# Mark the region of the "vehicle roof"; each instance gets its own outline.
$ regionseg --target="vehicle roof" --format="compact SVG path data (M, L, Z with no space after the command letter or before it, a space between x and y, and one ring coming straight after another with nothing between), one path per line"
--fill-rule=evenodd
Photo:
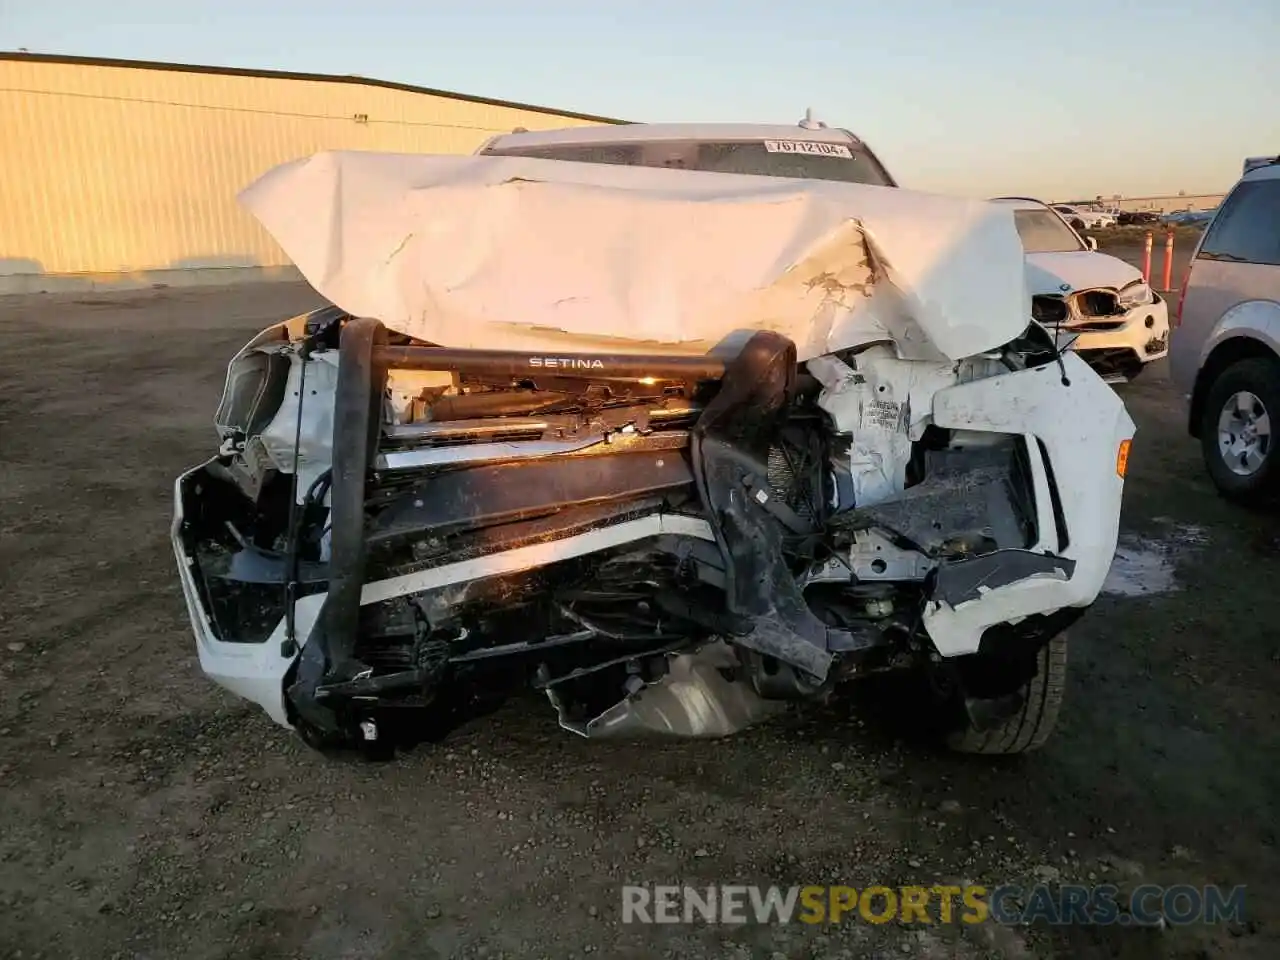
M1280 178L1280 157L1275 160L1253 167L1241 177L1241 181L1249 181L1273 179Z
M801 140L862 145L862 141L847 130L825 127L811 129L791 124L710 123L631 123L611 125L592 125L498 135L486 143L485 148L532 147L574 143L599 143L644 142L670 140L729 141L742 140L749 141L770 139Z
M1037 199L1024 197L998 197L991 198L992 202L999 202L1015 206L1019 209L1033 209L1038 210L1050 207L1051 205ZM1066 206L1059 204L1058 206Z

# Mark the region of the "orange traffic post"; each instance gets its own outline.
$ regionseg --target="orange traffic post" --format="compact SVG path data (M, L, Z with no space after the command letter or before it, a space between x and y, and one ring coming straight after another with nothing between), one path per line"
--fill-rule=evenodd
M1144 281L1149 283L1151 274L1151 264L1153 244L1153 232L1149 230L1145 235L1142 275Z
M1174 241L1174 230L1171 225L1166 232L1165 252L1163 270L1163 281L1162 290L1169 290L1171 286L1171 280L1173 259Z

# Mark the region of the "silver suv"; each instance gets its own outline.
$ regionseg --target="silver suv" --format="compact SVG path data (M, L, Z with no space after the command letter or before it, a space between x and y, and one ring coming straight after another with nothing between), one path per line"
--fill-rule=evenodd
M1249 170L1230 192L1198 242L1183 287L1170 347L1170 371L1175 384L1189 399L1189 431L1200 440L1208 473L1222 494L1239 502L1256 503L1280 494L1280 455L1276 443L1276 426L1280 424L1280 157Z

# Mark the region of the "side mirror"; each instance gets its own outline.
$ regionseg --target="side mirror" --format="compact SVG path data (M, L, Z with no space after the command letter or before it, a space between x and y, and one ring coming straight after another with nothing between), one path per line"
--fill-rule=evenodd
M1092 236L1089 236L1085 238L1088 248L1092 251L1096 252L1098 248L1098 244L1096 238Z

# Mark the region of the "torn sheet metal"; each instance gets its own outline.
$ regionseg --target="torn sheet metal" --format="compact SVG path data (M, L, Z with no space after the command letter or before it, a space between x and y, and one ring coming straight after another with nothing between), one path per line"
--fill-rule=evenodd
M305 361L295 352L288 355L290 365L286 387L277 412L255 439L261 446L275 468L285 474L293 473L296 454L298 477L297 491L300 499L316 479L331 467L331 440L333 432L333 398L337 380L337 358L331 353L319 353L314 359ZM302 382L305 365L305 388Z
M506 157L327 152L276 167L240 194L242 203L265 226L319 293L353 315L377 318L395 330L447 347L524 350L617 349L625 343L652 353L708 351L734 331L770 329L796 342L801 360L878 340L894 340L901 354L914 359L958 359L1006 344L1026 327L1030 313L1023 252L1011 211L1003 205L876 186Z
M1062 372L1051 366L1023 370L1001 377L964 383L937 392L933 403L934 423L946 429L1008 433L1021 432L1045 452L1054 474L1067 536L1065 544L1057 538L1048 488L1042 473L1046 466L1034 456L1041 549L1052 546L1057 556L1075 564L1073 569L1062 568L1069 580L1047 571L983 591L980 596L949 602L939 597L927 605L921 621L941 655L951 657L978 651L983 632L993 626L1048 611L1091 605L1101 589L1117 547L1124 480L1117 470L1099 471L1099 464L1114 464L1120 444L1134 435L1134 423L1114 392L1074 352L1063 356Z
M911 456L912 442L919 439L932 413L932 394L956 381L955 364L919 362L897 359L890 350L876 346L845 363L835 356L814 357L806 367L824 387L817 404L831 415L838 432L849 436L848 466L853 486L853 502L864 507L898 496L905 487L905 471Z

